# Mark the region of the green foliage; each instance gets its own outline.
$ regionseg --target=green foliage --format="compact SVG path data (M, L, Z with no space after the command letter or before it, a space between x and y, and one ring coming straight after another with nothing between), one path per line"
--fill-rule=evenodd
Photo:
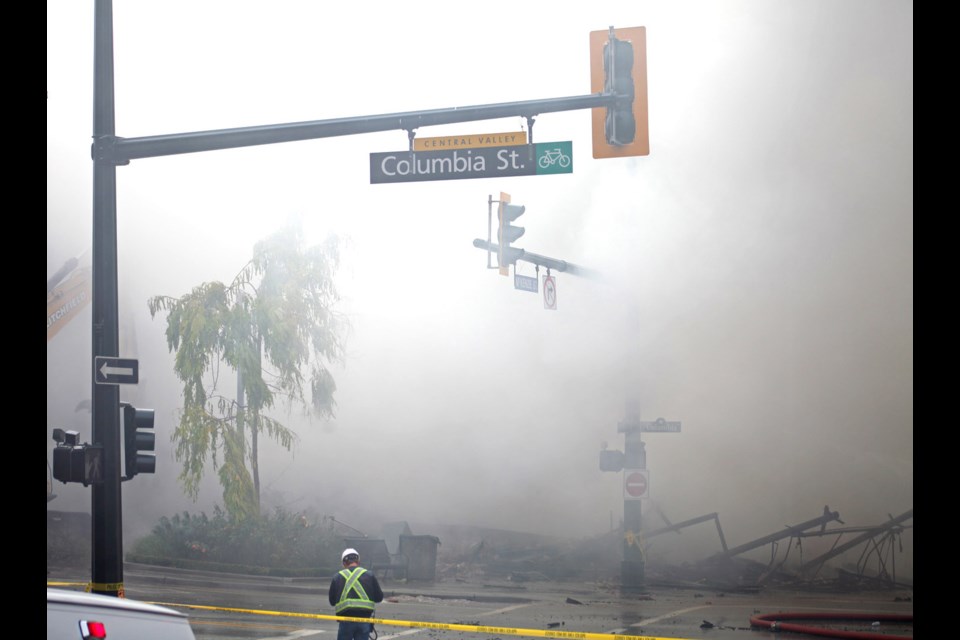
M175 354L174 371L183 384L183 404L172 436L176 458L182 465L179 479L186 494L196 501L208 461L217 472L227 512L240 519L259 515L258 435L263 434L290 452L297 442L297 434L266 413L281 398L286 404L307 406L308 413L321 418L334 418L336 383L327 365L343 361L342 333L348 325L334 310L340 299L332 279L339 265L339 241L332 237L321 245L304 249L300 227L291 226L256 244L252 258L229 285L218 282L203 283L179 299L159 295L147 301L151 315L167 312L166 336L169 350ZM219 393L218 384L222 364L239 373L240 390L238 399ZM309 371L310 402L304 397L305 371Z
M186 511L169 518L163 517L150 534L134 542L127 561L149 561L153 563L174 566L223 570L227 566L252 574L271 573L282 575L328 575L336 565L342 541L331 528L304 512L288 512L278 507L272 516L234 517L216 505L212 519L204 513L192 516Z

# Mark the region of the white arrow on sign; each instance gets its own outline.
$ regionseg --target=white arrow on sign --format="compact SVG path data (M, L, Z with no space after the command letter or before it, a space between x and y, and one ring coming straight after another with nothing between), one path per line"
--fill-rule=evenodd
M108 378L112 375L125 376L132 376L135 370L131 367L112 367L108 366L109 363L105 361L100 369L100 371L104 378Z

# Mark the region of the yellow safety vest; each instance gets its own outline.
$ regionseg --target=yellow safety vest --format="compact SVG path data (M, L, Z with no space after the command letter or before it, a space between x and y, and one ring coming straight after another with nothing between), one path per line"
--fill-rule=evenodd
M345 583L338 602L335 606L335 612L339 614L346 609L356 608L368 610L372 612L375 608L375 603L368 597L358 578L368 570L360 567L351 570L347 569L342 570L338 573L345 578ZM352 598L348 597L351 591L355 591L357 598Z

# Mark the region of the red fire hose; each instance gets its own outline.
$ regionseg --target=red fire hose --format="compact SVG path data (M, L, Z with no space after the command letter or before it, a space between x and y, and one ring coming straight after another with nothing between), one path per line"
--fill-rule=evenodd
M785 622L783 620L804 620L824 622L831 621L843 621L913 623L913 614L841 613L801 613L789 612L758 615L750 618L751 626L768 628L772 631L788 631L837 638L848 638L860 640L913 640L912 636L893 635L871 632L851 631L827 628L823 626Z

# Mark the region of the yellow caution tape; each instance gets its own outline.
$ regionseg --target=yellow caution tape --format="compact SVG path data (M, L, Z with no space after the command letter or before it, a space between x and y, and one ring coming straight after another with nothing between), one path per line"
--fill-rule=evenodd
M665 638L653 636L638 636L632 635L561 631L459 624L352 617L318 614L247 609L158 602L150 602L157 605L171 607L263 615L306 618L325 620L363 622L392 626L473 632L493 634L586 640L609 640L613 638L617 640L679 640L675 638Z
M641 555L641 559L645 557L645 554L643 546L643 538L641 532L630 530L625 531L625 539L628 547L633 546L637 547Z
M351 617L322 614L290 612L172 603L151 601L150 604L168 607L286 617L338 621L366 622L391 626L472 632L491 634L584 640L683 640L674 637L642 636L633 635L532 629L446 623ZM87 583L85 588L88 592L95 588L101 591L118 590L119 597L123 597L123 583L107 584ZM83 583L57 582L48 582L48 586L78 586Z
M89 593L92 592L96 592L100 593L105 592L109 593L116 592L118 598L125 598L123 583L98 583L90 582L86 584L85 591Z
M47 581L47 587L69 587L82 588L86 593L97 592L117 592L118 597L125 598L125 593L123 583L104 583L84 582L62 581Z

